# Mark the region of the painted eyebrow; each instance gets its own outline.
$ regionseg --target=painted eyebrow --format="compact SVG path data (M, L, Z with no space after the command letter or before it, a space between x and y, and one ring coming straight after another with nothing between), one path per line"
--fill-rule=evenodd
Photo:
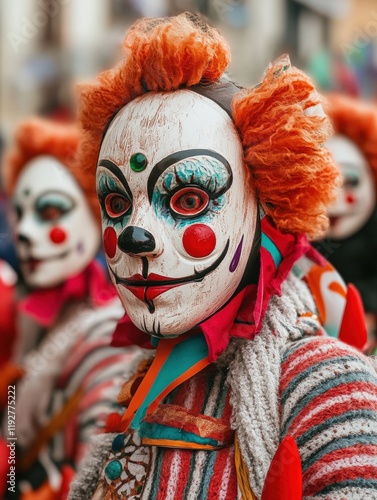
M198 156L209 156L214 158L221 162L224 165L228 172L230 177L229 181L229 185L232 185L233 175L232 170L227 160L223 156L216 152L211 150L203 149L190 149L176 152L166 157L158 162L153 168L149 176L147 188L149 201L151 202L153 193L154 187L158 179L167 168L176 163L186 158Z
M36 207L39 202L40 202L41 198L48 196L58 195L68 200L72 204L71 209L75 207L76 206L76 202L72 197L71 195L61 190L57 189L47 189L39 194L37 198L35 199L34 203L34 207Z
M133 197L127 181L124 175L120 169L116 164L111 161L106 159L102 159L97 166L101 166L105 168L115 175L121 183L126 191L130 199L131 201Z
M359 173L360 169L356 163L351 163L346 161L344 162L338 162L341 166L351 171Z

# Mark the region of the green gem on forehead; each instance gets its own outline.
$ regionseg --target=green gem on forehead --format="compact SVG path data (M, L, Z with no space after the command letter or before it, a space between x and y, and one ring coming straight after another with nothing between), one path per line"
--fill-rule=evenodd
M144 170L146 168L147 164L147 159L145 155L141 153L136 153L131 156L130 161L130 165L132 170L136 172L140 172Z

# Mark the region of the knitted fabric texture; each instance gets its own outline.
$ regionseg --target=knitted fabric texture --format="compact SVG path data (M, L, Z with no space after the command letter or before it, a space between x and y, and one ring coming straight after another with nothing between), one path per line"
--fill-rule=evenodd
M283 284L281 297L272 296L261 333L253 341L234 339L218 362L220 367L228 367L227 382L229 386L232 409L232 426L236 432L243 458L249 471L249 481L253 491L259 499L273 455L284 435L292 435L297 442L302 460L304 480L304 500L354 500L377 499L377 420L375 414L377 399L377 377L375 372L376 360L367 358L341 342L317 333L320 328L314 319L309 319L305 313L316 311L313 301L306 284L291 273ZM91 459L77 478L69 499L74 500L88 498L98 480L101 463L105 462L113 435L103 446L90 452ZM190 489L191 479L186 486ZM152 494L150 498L158 498Z
M102 431L108 415L115 411L114 404L123 382L124 369L137 353L136 349L117 349L109 346L109 339L115 323L122 310L117 299L104 307L94 308L85 302L77 303L72 302L64 308L64 313L33 349L22 355L20 361L25 373L24 377L18 382L16 390L19 397L16 402L17 425L18 433L17 462L19 466L16 485L31 483L35 493L48 473L49 467L53 467L59 481L59 473L63 474L62 484L64 484L64 470L60 465L69 462L72 469L79 469L82 458L93 436ZM13 498L11 492L3 498ZM57 480L52 486L59 485Z
M110 498L134 498L131 492L137 491L140 487L142 491L139 498L143 500L164 500L168 498L178 498L182 500L201 498L211 500L234 500L237 496L237 477L235 468L234 449L233 444L209 452L205 450L194 450L160 446L147 446L142 444L139 436L131 432L123 437L122 447L111 447L105 461L96 495L106 494ZM224 390L227 373L224 369L220 370L214 363L201 372L182 384L168 395L159 410L166 415L176 406L198 415L206 415L220 421L227 427L230 421L231 409L229 402L228 391ZM106 471L108 465L116 461L120 462L124 472L119 478L111 479ZM183 417L180 421L176 421L177 428L184 434L188 421ZM154 438L158 435L154 433L150 436ZM228 444L234 440L232 435Z
M368 358L348 346L329 337L318 338L303 338L289 347L283 356L280 384L281 418L281 429L282 437L288 434L294 438L299 448L302 463L303 479L303 492L305 496L325 499L342 498L357 500L377 498L377 378L376 373Z
M252 341L242 340L233 340L228 349L218 362L229 366L228 377L227 381L231 389L231 404L233 408L232 421L232 427L236 429L241 451L249 471L250 486L255 494L260 497L267 472L273 456L276 451L280 441L279 388L281 357L290 337L295 338L302 335L302 330L297 321L299 314L310 311L314 312L315 308L313 300L305 284L291 273L282 286L282 297L273 296L266 314L263 327L260 334Z
M209 452L201 450L196 451L157 447L154 451L151 467L141 498L145 500L175 498L182 500L190 500L196 498L232 500L236 498L237 487L233 446ZM231 410L228 399L227 393L224 389L226 374L225 370L217 371L213 365L183 384L175 391L168 396L164 402L177 405L199 414L204 414L229 421Z
M283 436L290 435L296 440L302 461L304 499L343 500L354 500L377 499L377 419L376 415L377 389L376 360L367 358L352 348L332 338L321 335L315 336L315 326L305 319L298 320L299 314L315 311L313 301L305 284L291 273L283 285L281 297L272 297L261 334L251 342L234 340L220 362L229 365L228 380L231 389L232 423L237 433L242 454L249 471L250 486L259 498L271 460Z
M84 457L79 464L80 471L72 482L68 500L86 500L92 497L97 486L99 476L104 462L111 448L111 444L116 434L109 433L99 435L92 439L92 443L88 448ZM151 350L144 350L140 349L126 365L123 365L123 380L126 381L135 373L140 363L145 359L151 358Z
M82 462L79 474L75 478L71 485L70 491L68 496L68 500L86 500L91 499L94 494L97 487L98 479L102 468L113 440L116 434L102 434L93 438L91 448Z

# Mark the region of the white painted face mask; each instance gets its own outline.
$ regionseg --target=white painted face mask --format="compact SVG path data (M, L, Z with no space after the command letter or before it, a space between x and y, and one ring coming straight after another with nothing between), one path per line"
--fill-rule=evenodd
M94 257L99 247L100 241L100 232L83 193L76 181L63 164L53 157L47 156L39 156L29 162L24 168L18 178L13 198L13 204L17 219L16 228L17 248L21 264L21 270L27 284L34 288L42 288L51 287L62 283L68 278L82 271Z
M188 90L183 90L172 93L149 93L132 101L118 113L106 132L100 151L97 172L97 188L103 217L104 243L110 273L127 313L138 328L154 336L173 336L186 332L215 313L232 297L243 276L253 244L257 215L257 203L244 169L242 146L231 119L224 110L207 98Z
M340 167L343 178L343 183L342 187L339 191L336 203L330 208L328 213L330 220L330 228L328 236L335 239L343 239L348 237L360 230L365 224L371 216L376 204L376 197L372 173L362 152L354 142L350 141L347 137L340 135L336 135L326 142L326 145L332 153L336 162Z

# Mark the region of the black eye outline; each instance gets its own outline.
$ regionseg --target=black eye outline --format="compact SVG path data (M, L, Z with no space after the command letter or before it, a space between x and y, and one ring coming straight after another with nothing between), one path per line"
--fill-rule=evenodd
M114 221L118 220L123 217L129 212L130 212L132 208L132 204L130 199L124 195L117 192L111 192L106 195L103 199L103 209L106 215L110 220ZM128 203L128 207L123 211L116 215L111 215L110 212L109 214L108 203L112 202L110 201L116 197L119 198L123 200Z
M38 218L44 222L54 222L60 219L67 211L62 210L62 208L57 206L53 204L46 204L43 208L38 210Z
M13 211L16 217L17 222L19 222L22 218L23 214L23 210L21 206L17 204L16 204L14 205L13 206Z
M101 160L99 163L99 167L103 167L106 171L106 172L101 172L97 175L96 186L97 194L101 209L103 223L110 222L114 224L121 222L124 217L129 216L133 206L133 198L127 182L119 168L109 160ZM123 213L115 217L109 214L105 202L107 197L112 195L117 195L127 200L130 204L129 209ZM108 171L114 175L109 175L107 172Z
M355 176L351 177L345 177L343 183L343 188L347 189L351 188L355 188L360 185L360 178Z
M227 192L232 184L233 176L231 168L227 161L216 153L208 151L202 156L208 156L211 158L199 158L199 152L202 153L202 150L190 150L180 152L169 157L174 163L168 163L166 167L160 175L161 179L161 186L158 190L165 200L164 207L174 219L181 219L185 220L196 219L204 215L208 212L212 213L216 212L215 208L219 205L218 199ZM182 215L172 208L171 204L171 200L177 191L187 188L194 188L199 190L208 196L208 202L202 210L192 215ZM216 178L212 178L220 167L226 169L227 178L220 181ZM150 201L153 197L151 178L154 181L153 188L156 183L155 175L152 178L153 170L148 182L149 186L148 189ZM171 183L167 183L167 177L173 174L173 179L175 186L171 188ZM184 163L182 163L184 159L190 161L189 171ZM205 173L205 177L203 180L202 168L211 170ZM213 165L213 159L220 161L221 165Z
M171 192L167 201L170 211L175 218L190 219L200 216L204 215L208 210L210 204L211 198L210 194L206 190L201 187L197 185L187 185L183 187L181 186ZM193 213L185 213L183 209L180 213L180 211L173 207L174 202L178 201L182 197L186 195L193 193L199 196L202 196L204 205L202 206Z
M41 221L46 223L55 222L59 220L64 216L72 211L75 207L76 203L71 196L64 192L57 190L49 190L40 194L36 200L34 204L34 209L36 213ZM45 217L42 215L43 211L51 208L58 209L59 215L55 217ZM60 197L60 200L49 200L48 197L50 196L55 196ZM44 198L48 198L45 202Z

